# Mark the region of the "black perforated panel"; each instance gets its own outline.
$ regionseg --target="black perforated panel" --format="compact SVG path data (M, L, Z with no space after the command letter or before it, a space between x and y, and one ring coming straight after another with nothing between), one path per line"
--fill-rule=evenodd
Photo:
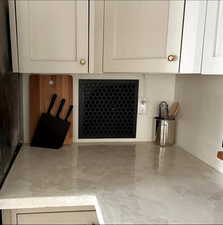
M138 80L79 80L79 138L136 138L137 103L138 105Z

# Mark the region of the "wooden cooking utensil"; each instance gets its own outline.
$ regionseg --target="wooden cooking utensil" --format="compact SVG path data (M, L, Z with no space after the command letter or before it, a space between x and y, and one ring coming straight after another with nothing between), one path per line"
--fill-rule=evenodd
M223 160L223 151L219 151L217 154L217 158Z
M169 118L174 119L176 118L178 113L180 109L180 104L177 102L175 102L175 104L174 102L170 108L169 113Z

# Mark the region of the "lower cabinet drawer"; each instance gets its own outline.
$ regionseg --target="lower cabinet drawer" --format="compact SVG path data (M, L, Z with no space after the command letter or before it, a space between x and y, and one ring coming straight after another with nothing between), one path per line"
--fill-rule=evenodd
M63 212L54 212L26 213L17 213L16 216L17 224L68 224L98 224L97 216L96 215L96 211L65 211Z

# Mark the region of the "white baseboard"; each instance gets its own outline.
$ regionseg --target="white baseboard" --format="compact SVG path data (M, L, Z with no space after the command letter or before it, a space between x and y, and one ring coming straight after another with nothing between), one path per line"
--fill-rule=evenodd
M128 138L122 139L124 138L119 138L121 139L78 139L73 142L76 143L102 143L106 142L107 143L122 142L149 142L153 140L144 139Z

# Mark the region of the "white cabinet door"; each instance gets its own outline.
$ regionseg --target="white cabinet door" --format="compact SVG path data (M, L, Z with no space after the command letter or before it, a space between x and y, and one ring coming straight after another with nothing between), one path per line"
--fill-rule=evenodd
M104 57L103 68L104 72L178 72L179 66L180 51L182 31L182 26L184 6L184 1L182 0L177 1L173 0L145 0L124 0L120 1L114 0L106 0L105 5L104 42ZM168 61L168 56L171 55L176 56L176 60Z
M39 1L31 0L17 0L16 3L18 37L19 65L19 71L26 73L84 73L88 72L88 1L78 0L43 0Z
M202 73L205 74L223 74L223 1L221 0L209 0L207 4L206 19L205 35L204 42L203 60L202 67Z
M189 1L186 1L184 18L183 33L181 51L180 69L179 73L185 73L189 74L194 73L199 74L201 73L203 52L203 45L205 25L206 11L206 5L207 5L205 0L199 1L187 0Z

